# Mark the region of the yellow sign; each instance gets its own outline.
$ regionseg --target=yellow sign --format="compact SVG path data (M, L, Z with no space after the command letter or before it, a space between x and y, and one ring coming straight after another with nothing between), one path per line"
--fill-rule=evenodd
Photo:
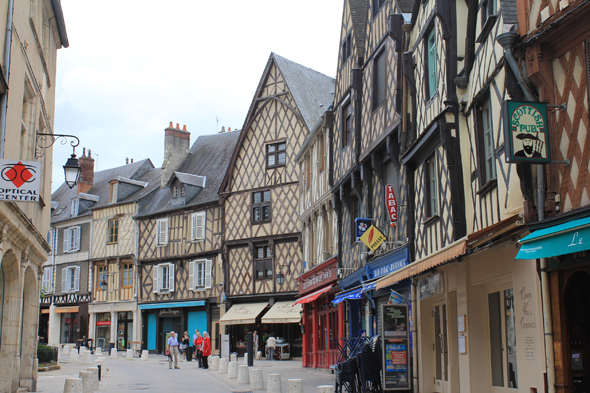
M372 224L360 238L363 243L373 251L377 250L387 238L380 230L373 225Z

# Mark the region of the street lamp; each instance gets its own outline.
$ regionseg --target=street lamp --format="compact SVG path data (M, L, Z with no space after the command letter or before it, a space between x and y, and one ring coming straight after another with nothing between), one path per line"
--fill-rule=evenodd
M278 272L276 275L276 281L278 285L282 285L283 284L285 280L285 276L281 271L282 268L285 267L287 268L287 273L291 274L290 273L290 257L287 261L287 264L283 265L277 265Z
M36 133L36 152L35 156L38 158L43 156L46 149L52 146L58 139L62 145L66 144L68 137L72 139L70 143L73 149L72 155L71 156L63 167L64 168L65 182L71 190L78 182L81 170L78 159L75 154L75 149L80 143L79 138L73 135L44 133Z

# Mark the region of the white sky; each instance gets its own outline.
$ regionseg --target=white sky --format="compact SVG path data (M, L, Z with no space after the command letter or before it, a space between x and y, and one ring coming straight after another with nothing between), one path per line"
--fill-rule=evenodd
M54 133L77 135L82 143L75 153L80 157L83 147L92 149L96 171L125 164L125 157L139 159L150 158L155 166L161 166L163 158L164 129L172 122L187 126L193 143L197 136L217 132L216 116L220 127L241 128L268 58L272 52L333 77L336 71L343 0L234 0L216 1L194 0L103 0L99 1L61 0L70 46L58 50L55 122ZM71 148L56 144L54 148L53 190L64 182L62 166L71 153Z

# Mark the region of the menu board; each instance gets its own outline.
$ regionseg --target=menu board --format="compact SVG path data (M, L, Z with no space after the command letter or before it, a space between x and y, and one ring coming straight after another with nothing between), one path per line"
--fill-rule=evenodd
M409 358L409 331L408 306L404 304L381 305L383 349L383 390L410 390Z

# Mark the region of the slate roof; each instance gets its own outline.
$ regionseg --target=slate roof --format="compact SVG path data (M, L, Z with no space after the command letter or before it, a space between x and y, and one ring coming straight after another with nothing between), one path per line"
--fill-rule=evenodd
M517 11L516 0L501 0L501 10L504 22L504 24L518 24Z
M356 52L358 57L362 57L364 60L365 48L365 40L367 19L370 2L369 0L349 0L349 4L353 27L355 40Z
M139 218L151 215L217 201L219 189L222 182L240 134L240 130L213 135L199 136L192 146L188 157L176 173L197 175L206 177L205 187L191 200L180 206L172 204L172 192L170 187L160 188L153 196L145 206L141 208L137 216Z
M312 69L301 65L278 55L274 52L270 55L275 61L284 78L286 83L307 126L308 130L311 131L321 115L325 112L329 105L333 103L335 87L335 79Z
M203 187L206 185L206 176L192 174L175 171L174 175L171 179L175 177L183 184L194 185L192 186Z
M160 185L160 180L161 168L155 168L149 159L144 159L133 163L101 171L95 172L93 186L86 194L94 195L98 197L98 201L92 205L91 209L108 205L110 188L109 181L114 180L120 177L148 183L147 185L125 199L117 202L124 203L141 199L147 195ZM64 182L52 195L52 208L55 202L58 204L51 216L51 222L56 223L78 217L91 216L91 210L87 210L74 217L71 216L70 211L71 201L80 197L77 192L77 186L71 189ZM83 196L82 199L91 199Z

